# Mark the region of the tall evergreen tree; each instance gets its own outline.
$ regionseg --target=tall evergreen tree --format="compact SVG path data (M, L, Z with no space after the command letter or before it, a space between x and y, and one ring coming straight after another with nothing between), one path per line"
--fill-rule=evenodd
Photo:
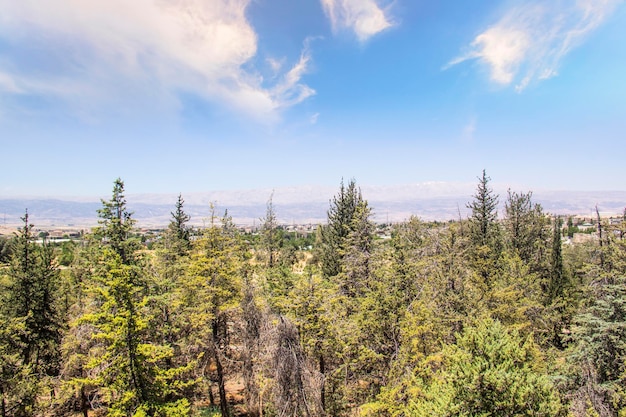
M133 256L138 248L137 240L129 239L135 222L132 218L132 212L127 211L126 200L124 194L124 182L119 178L114 181L113 193L110 200L101 200L103 207L98 210L99 222L100 226L94 230L94 235L99 238L104 245L109 246L120 256L123 264L130 264L134 261Z
M499 272L502 250L500 227L497 221L498 196L494 193L489 184L490 179L484 170L479 180L476 193L473 197L473 201L466 206L472 210L469 220L469 227L471 247L470 255L476 279L474 283L482 298L491 290Z
M466 206L471 209L470 226L472 242L477 246L488 246L494 249L499 232L498 228L497 219L498 195L495 195L489 184L490 178L486 175L486 171L483 169L482 176L478 178L478 183L476 193L473 197L473 201Z
M346 187L342 179L341 183L339 193L333 197L327 214L328 222L321 230L321 250L320 254L322 270L325 276L330 277L335 276L341 272L341 262L345 254L346 241L348 236L353 229L353 221L357 207L363 200L360 191L357 187L353 178Z
M178 256L182 256L187 254L190 248L191 236L191 230L188 224L191 218L184 210L184 201L180 193L175 204L175 212L171 212L171 219L168 225L167 231L165 236L167 249L169 253Z
M373 245L374 225L370 218L370 209L366 201L360 201L355 208L352 219L350 223L350 230L345 239L339 279L340 289L344 295L355 296L362 293L364 288L369 280L372 270L371 259L373 251Z
M149 265L137 254L138 242L130 237L134 221L126 208L123 182L118 178L114 184L113 195L111 201L103 201L103 207L99 212L101 226L95 230L97 238L86 292L90 298L87 302L96 309L86 311L75 321L74 326L84 326L90 329L88 348L87 377L81 376L74 378L73 385L98 387L98 397L108 409L108 415L123 416L139 413L150 415L179 415L188 412L188 401L181 398L181 391L187 384L178 377L187 370L183 367L172 370L168 363L173 354L171 346L164 345L151 338L150 281L150 276L146 273Z
M59 279L58 269L55 263L52 248L46 241L39 245L33 242L32 228L27 211L22 219L24 224L13 240L13 247L6 285L1 291L0 300L0 316L5 331L0 332L0 354L0 374L3 380L0 384L0 391L2 398L2 415L13 415L17 416L34 414L37 400L38 389L48 382L49 378L57 375L59 368L59 348L62 326L62 320L57 303Z
M543 212L541 205L532 201L532 192L524 193L516 193L509 190L505 207L505 211L504 226L506 234L506 239L507 247L514 251L526 264L527 262L533 271L537 271L541 269L540 261L544 258L546 251L547 233L546 229L548 224L547 217Z
M550 303L563 295L565 282L562 251L561 228L561 219L556 216L555 215L553 223L552 244L550 268L550 279L547 291L548 302Z
M611 417L622 416L626 407L626 391L624 383L626 376L626 243L616 233L608 233L595 263L586 264L588 284L585 290L586 302L579 314L574 317L571 330L568 363L573 366L570 370L570 377L573 415L578 416L598 415L602 417Z
M280 235L279 233L277 219L273 203L273 192L267 203L265 217L261 219L262 223L261 228L261 238L264 249L267 254L267 266L271 268L276 265L276 259L280 244Z
M220 224L215 222L213 213L211 227L207 228L199 239L194 241L187 278L183 285L183 303L187 306L188 326L188 336L186 342L189 346L193 346L197 354L203 356L204 367L211 363L215 366L215 379L203 371L201 376L210 378L209 383L216 379L220 402L220 409L223 417L232 415L226 396L226 370L224 366L229 348L228 339L230 334L229 323L232 311L239 307L242 296L242 284L241 280L243 251L230 217L225 213ZM209 395L212 400L212 391L209 390Z

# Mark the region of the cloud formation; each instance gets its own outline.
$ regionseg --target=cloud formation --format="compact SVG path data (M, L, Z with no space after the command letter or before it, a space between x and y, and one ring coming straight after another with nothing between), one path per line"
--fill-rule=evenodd
M363 42L382 31L392 26L392 23L384 10L379 6L375 0L321 0L323 8L330 21L334 31L345 29L353 31L359 41Z
M12 62L0 61L0 92L18 94L48 94L71 100L73 96L91 94L103 96L122 92L128 86L160 91L164 96L175 97L179 92L195 94L206 99L226 104L260 118L273 117L278 109L296 104L315 93L301 81L310 61L310 54L306 49L296 64L270 84L249 64L257 52L257 35L244 14L251 0L90 0L48 0L43 4L37 0L0 0L0 37L16 48L28 48L23 54L14 54Z
M507 11L498 22L481 33L474 39L467 52L449 62L444 69L468 60L477 60L488 67L492 81L502 85L509 85L515 82L515 88L520 91L527 87L531 82L549 78L557 75L562 60L571 50L577 46L612 13L621 0L557 0L552 2L523 2Z

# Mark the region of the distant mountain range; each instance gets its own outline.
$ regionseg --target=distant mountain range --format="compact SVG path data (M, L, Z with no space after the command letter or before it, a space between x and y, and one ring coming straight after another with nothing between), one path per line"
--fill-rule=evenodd
M265 215L267 203L271 195L275 212L280 223L291 224L324 223L331 199L337 192L337 187L301 186L268 189L220 191L184 194L185 210L192 218L191 223L197 225L205 224L210 217L210 205L214 204L216 216L221 217L226 209L236 224L247 225L258 224ZM372 217L377 222L397 222L405 220L414 215L424 220L448 220L468 217L467 205L475 191L475 183L426 182L415 184L392 186L361 186L363 198L367 200L373 212ZM32 223L38 226L80 226L89 227L97 224L97 211L102 205L99 198L77 197L38 198L32 197L6 198L0 197L0 224L17 225L27 208ZM573 191L544 191L533 192L533 200L541 204L546 212L557 214L571 214L591 217L595 212L596 204L602 215L620 215L626 206L626 191L603 191L595 192ZM128 205L140 227L157 227L166 225L169 221L177 198L177 194L126 194ZM507 191L496 185L493 190L500 195L501 210L506 199Z

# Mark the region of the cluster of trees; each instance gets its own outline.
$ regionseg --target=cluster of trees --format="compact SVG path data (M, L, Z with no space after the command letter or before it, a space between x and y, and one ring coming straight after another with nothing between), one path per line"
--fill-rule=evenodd
M111 199L102 203L99 223L80 246L59 248L34 243L27 212L23 226L11 241L3 243L4 256L0 274L0 416L60 415L161 416L215 415L230 416L626 416L626 221L619 225L601 225L597 241L563 246L561 219L548 215L529 193L508 192L501 219L498 215L499 197L491 188L485 171L468 206L472 214L466 219L444 223L427 223L415 218L394 226L391 239L376 238L370 207L353 180L342 184L330 204L327 224L319 227L311 251L291 244L279 226L271 197L258 236L239 234L227 213L219 217L211 206L209 227L194 231L179 196L170 224L158 243L148 250L134 234L134 220L126 205L123 181L116 179ZM234 392L234 381L244 388Z

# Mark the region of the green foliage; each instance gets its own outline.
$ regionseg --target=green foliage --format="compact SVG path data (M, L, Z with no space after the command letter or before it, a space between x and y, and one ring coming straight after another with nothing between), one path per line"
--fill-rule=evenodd
M488 246L493 252L500 248L498 248L500 233L497 221L497 217L498 197L489 186L490 178L483 169L482 176L478 178L479 182L472 202L466 206L472 211L469 224L472 243L477 247L484 246Z
M239 307L242 297L242 284L244 249L232 223L232 219L225 213L220 225L216 224L214 216L212 216L211 226L203 231L199 239L194 242L190 256L190 262L182 288L182 301L185 308L182 313L187 317L188 338L186 341L199 356L204 355L204 360L212 360L216 367L216 377L220 398L220 408L224 416L230 415L226 397L224 371L222 365L228 346L228 320L231 313ZM208 377L203 370L203 377Z
M168 254L175 257L187 255L191 247L191 229L187 224L191 218L184 210L184 201L181 194L179 194L175 207L175 211L170 213L172 217L171 219L164 237L165 245Z
M373 249L373 245L374 223L369 219L371 211L366 201L359 201L356 206L351 220L349 226L349 232L340 246L342 248L339 254L342 259L340 265L340 273L336 278L339 284L340 290L343 294L352 297L361 294L364 290L370 278L372 271L371 261Z
M278 228L277 219L273 203L273 192L267 203L266 213L265 218L261 219L262 224L260 232L262 245L267 255L267 265L270 269L276 265L276 259L278 250L281 245L282 237Z
M149 321L148 302L141 270L137 266L123 264L120 256L109 248L104 248L88 289L93 304L100 306L97 310L83 315L76 322L76 326L87 325L92 329L91 337L92 343L85 368L92 375L85 384L99 387L102 400L108 407L111 415L129 415L141 409L155 410L170 407L170 398L176 398L189 382L177 379L187 370L183 367L173 369L166 366L173 353L172 347L156 344L147 338Z
M151 290L156 285L145 258L137 254L138 244L131 236L133 220L126 208L123 196L123 183L118 179L115 183L112 200L108 202L103 201L104 208L100 210L101 226L95 230L96 239L91 242L84 264L78 263L75 270L79 292L74 319L64 346L67 353L68 386L73 387L80 399L82 412L86 412L86 395L98 399L90 403L105 406L109 415L115 416L142 415L184 415L189 413L189 404L183 397L183 392L195 382L188 375L195 362L177 366L173 365L174 348L156 337L152 325L159 322L154 319L154 294Z
M126 200L124 194L124 182L119 178L114 181L114 185L111 199L108 201L102 200L103 207L98 210L99 221L100 227L94 229L94 236L99 239L103 245L110 246L120 256L123 263L128 264L134 261L133 256L140 246L139 240L131 239L131 236L135 221L132 218L132 213L127 210L126 205Z
M335 276L341 272L341 262L345 253L346 240L348 236L353 229L354 225L353 219L358 205L364 203L360 191L356 186L356 182L352 180L345 186L342 179L339 192L331 201L331 205L327 213L328 220L328 224L321 228L320 259L323 273L329 277Z
M506 245L512 251L516 252L522 261L530 266L532 272L540 272L543 267L542 263L544 255L546 251L548 218L543 212L541 205L532 202L532 193L516 193L509 190L507 200L505 204L505 217L503 222L506 240Z
M595 281L594 300L583 312L574 318L571 337L572 345L569 352L569 360L577 366L570 368L571 387L574 406L580 408L583 403L601 415L617 416L618 411L626 407L626 390L624 386L626 375L626 279L620 276L607 276Z
M424 387L423 396L409 402L407 409L408 415L473 416L555 416L564 415L564 409L551 381L541 370L541 359L537 348L530 339L524 340L514 331L508 331L497 321L488 319L479 321L475 327L467 328L459 338L456 344L447 346L442 353L442 366L429 383Z
M0 264L7 263L10 261L11 251L11 246L10 239L4 236L0 236Z
M66 266L70 266L76 258L76 254L77 246L74 241L70 240L71 241L66 241L61 243L60 252L57 257L59 265Z
M472 279L474 288L478 290L480 298L485 298L493 288L494 282L501 273L502 238L500 225L497 221L498 196L494 194L489 185L490 178L486 176L484 169L479 181L476 193L473 197L473 201L466 206L472 210L468 223L471 248L469 256L474 273Z
M79 246L71 241L56 248L57 261L68 267L58 271L51 246L35 244L27 219L15 238L2 244L11 261L0 266L0 416L97 414L114 416L257 415L350 416L623 416L626 408L626 222L601 222L602 238L582 244L562 244L559 218L552 223L529 193L508 193L503 220L498 221L496 197L483 170L467 220L427 223L415 218L387 227L392 239L377 239L369 205L353 182L341 186L328 211L328 224L319 228L314 240L280 228L270 197L260 235L239 235L227 213L219 220L212 209L209 227L192 232L182 196L178 197L168 229L153 247L142 246L124 197L124 182L116 179L111 200L102 202L99 225ZM244 381L242 396L229 390L238 379Z
M40 245L34 244L32 230L27 211L22 219L24 224L12 241L10 264L0 284L0 321L3 329L0 333L0 389L3 413L8 409L12 415L18 416L35 414L40 402L39 394L59 372L59 346L62 328L62 318L59 312L58 297L59 274L54 259L52 247L45 242Z

